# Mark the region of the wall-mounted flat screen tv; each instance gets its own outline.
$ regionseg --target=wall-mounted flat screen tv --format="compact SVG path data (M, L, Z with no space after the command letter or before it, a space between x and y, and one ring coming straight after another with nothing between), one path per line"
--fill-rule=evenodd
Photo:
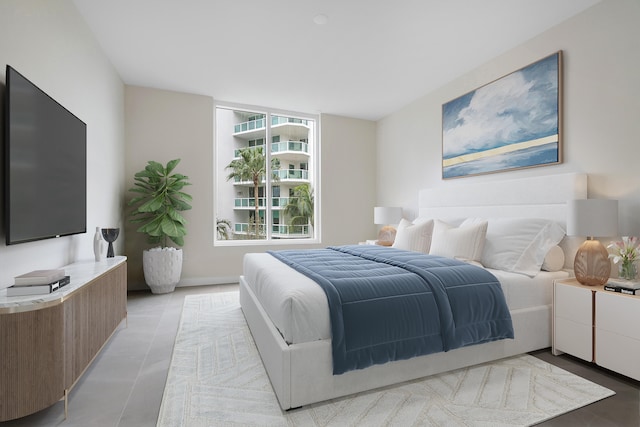
M5 141L5 228L7 245L76 234L86 232L86 124L14 69L8 64L6 68Z

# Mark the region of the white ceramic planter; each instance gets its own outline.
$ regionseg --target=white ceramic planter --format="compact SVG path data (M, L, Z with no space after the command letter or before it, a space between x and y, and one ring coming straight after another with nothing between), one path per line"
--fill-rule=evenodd
M143 267L145 280L147 284L151 289L152 293L159 294L173 292L180 279L182 266L182 249L166 248L161 249L145 250L143 253Z

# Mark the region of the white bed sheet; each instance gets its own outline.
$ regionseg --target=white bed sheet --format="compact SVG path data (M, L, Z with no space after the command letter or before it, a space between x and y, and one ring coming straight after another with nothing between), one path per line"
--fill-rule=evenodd
M267 253L249 253L244 256L244 275L246 281L261 302L264 309L287 343L301 343L331 338L330 328L329 311L326 296L322 288L309 278L286 265ZM524 275L497 270L487 269L500 280L510 311L551 304L553 279L569 277L566 271L553 272L541 272L533 278Z

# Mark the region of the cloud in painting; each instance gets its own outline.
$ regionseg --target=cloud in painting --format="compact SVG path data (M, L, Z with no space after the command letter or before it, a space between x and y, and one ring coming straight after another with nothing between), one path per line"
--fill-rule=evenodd
M449 158L552 135L558 133L557 112L557 64L553 56L522 70L513 73L443 106L443 158Z

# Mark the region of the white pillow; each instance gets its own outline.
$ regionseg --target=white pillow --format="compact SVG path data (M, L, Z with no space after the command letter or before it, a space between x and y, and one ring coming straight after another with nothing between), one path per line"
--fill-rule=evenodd
M439 220L435 220L431 245L430 254L437 255L469 261L481 262L481 260L487 229L487 221L469 221L465 220L459 227L455 227L450 224Z
M485 267L524 274L533 277L539 272L546 256L550 249L561 241L564 236L565 232L560 225L551 220L531 218L503 218L501 219L490 219L487 231L485 246L481 262Z
M431 243L433 227L433 220L424 221L420 221L420 223L412 223L406 219L402 219L397 229L395 240L392 247L407 250L425 253L429 253Z
M565 260L565 256L564 252L560 246L557 245L550 248L546 255L542 264L541 269L546 271L553 272L562 270L564 266Z

